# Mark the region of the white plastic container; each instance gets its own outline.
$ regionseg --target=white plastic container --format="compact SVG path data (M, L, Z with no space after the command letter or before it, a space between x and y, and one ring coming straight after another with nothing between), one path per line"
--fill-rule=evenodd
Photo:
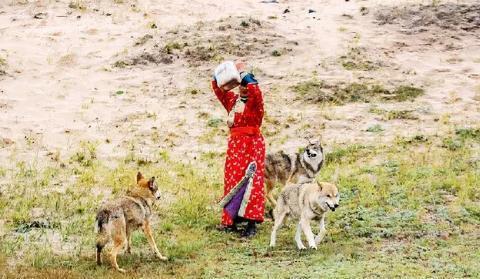
M241 81L240 75L233 61L226 61L216 67L214 73L217 83L217 85L223 89L223 90L227 91L232 89L239 85Z

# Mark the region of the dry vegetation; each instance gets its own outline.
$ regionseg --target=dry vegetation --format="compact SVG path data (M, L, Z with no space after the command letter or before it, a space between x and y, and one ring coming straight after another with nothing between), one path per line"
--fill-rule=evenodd
M429 27L434 26L444 30L457 31L475 31L480 28L480 4L475 4L471 5L447 3L435 5L411 5L399 7L392 7L381 9L377 12L375 16L379 24L399 24L405 28L406 32L410 33L427 32Z
M7 74L6 71L7 63L5 59L0 56L0 76L6 75Z
M373 82L368 82L360 83L356 82L352 83L348 83L340 82L341 83L331 85L323 81L314 80L300 82L291 88L294 92L298 94L298 98L305 102L314 103L322 103L329 102L337 104L342 104L352 102L367 102L390 101L394 101L398 102L405 101L412 101L417 97L424 93L423 89L414 87L407 85L402 85L390 90L386 89L380 84Z
M218 63L224 60L228 57L245 57L258 59L268 55L276 56L280 56L282 51L292 51L292 49L274 50L270 53L266 50L274 48L280 42L285 42L286 39L272 32L272 27L270 23L265 22L249 17L231 17L212 22L201 21L191 26L179 27L168 31L162 35L154 37L148 34L139 38L135 45L138 48L142 48L139 54L136 54L131 57L115 62L114 66L121 67L137 65L158 64L171 64L178 60L185 61L192 67L198 66L207 63L209 64ZM290 44L295 45L295 41Z

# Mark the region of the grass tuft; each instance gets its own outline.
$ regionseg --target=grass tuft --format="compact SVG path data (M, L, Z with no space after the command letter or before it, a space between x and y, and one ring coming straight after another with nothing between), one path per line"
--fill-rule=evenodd
M381 115L383 120L396 120L400 119L407 120L416 120L419 118L418 117L414 115L412 110L387 110L381 109L374 107L369 110L370 113Z
M367 59L365 52L362 48L358 47L350 47L345 55L340 57L340 62L344 69L351 71L353 70L366 71L371 71L379 68L379 64Z

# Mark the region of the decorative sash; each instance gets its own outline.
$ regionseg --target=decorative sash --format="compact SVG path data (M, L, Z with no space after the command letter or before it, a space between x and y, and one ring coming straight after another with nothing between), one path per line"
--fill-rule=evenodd
M254 176L256 171L256 162L251 162L248 166L244 176L237 184L237 185L230 190L222 199L219 203L220 207L224 208L231 219L235 219L237 216L244 217L246 208L248 204L250 198L253 181Z

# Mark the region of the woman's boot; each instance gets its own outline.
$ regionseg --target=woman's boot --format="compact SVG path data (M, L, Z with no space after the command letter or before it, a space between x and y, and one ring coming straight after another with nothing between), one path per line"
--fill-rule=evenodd
M257 230L256 227L256 222L254 221L248 221L247 226L245 230L242 234L242 237L246 237L249 238L255 236Z

